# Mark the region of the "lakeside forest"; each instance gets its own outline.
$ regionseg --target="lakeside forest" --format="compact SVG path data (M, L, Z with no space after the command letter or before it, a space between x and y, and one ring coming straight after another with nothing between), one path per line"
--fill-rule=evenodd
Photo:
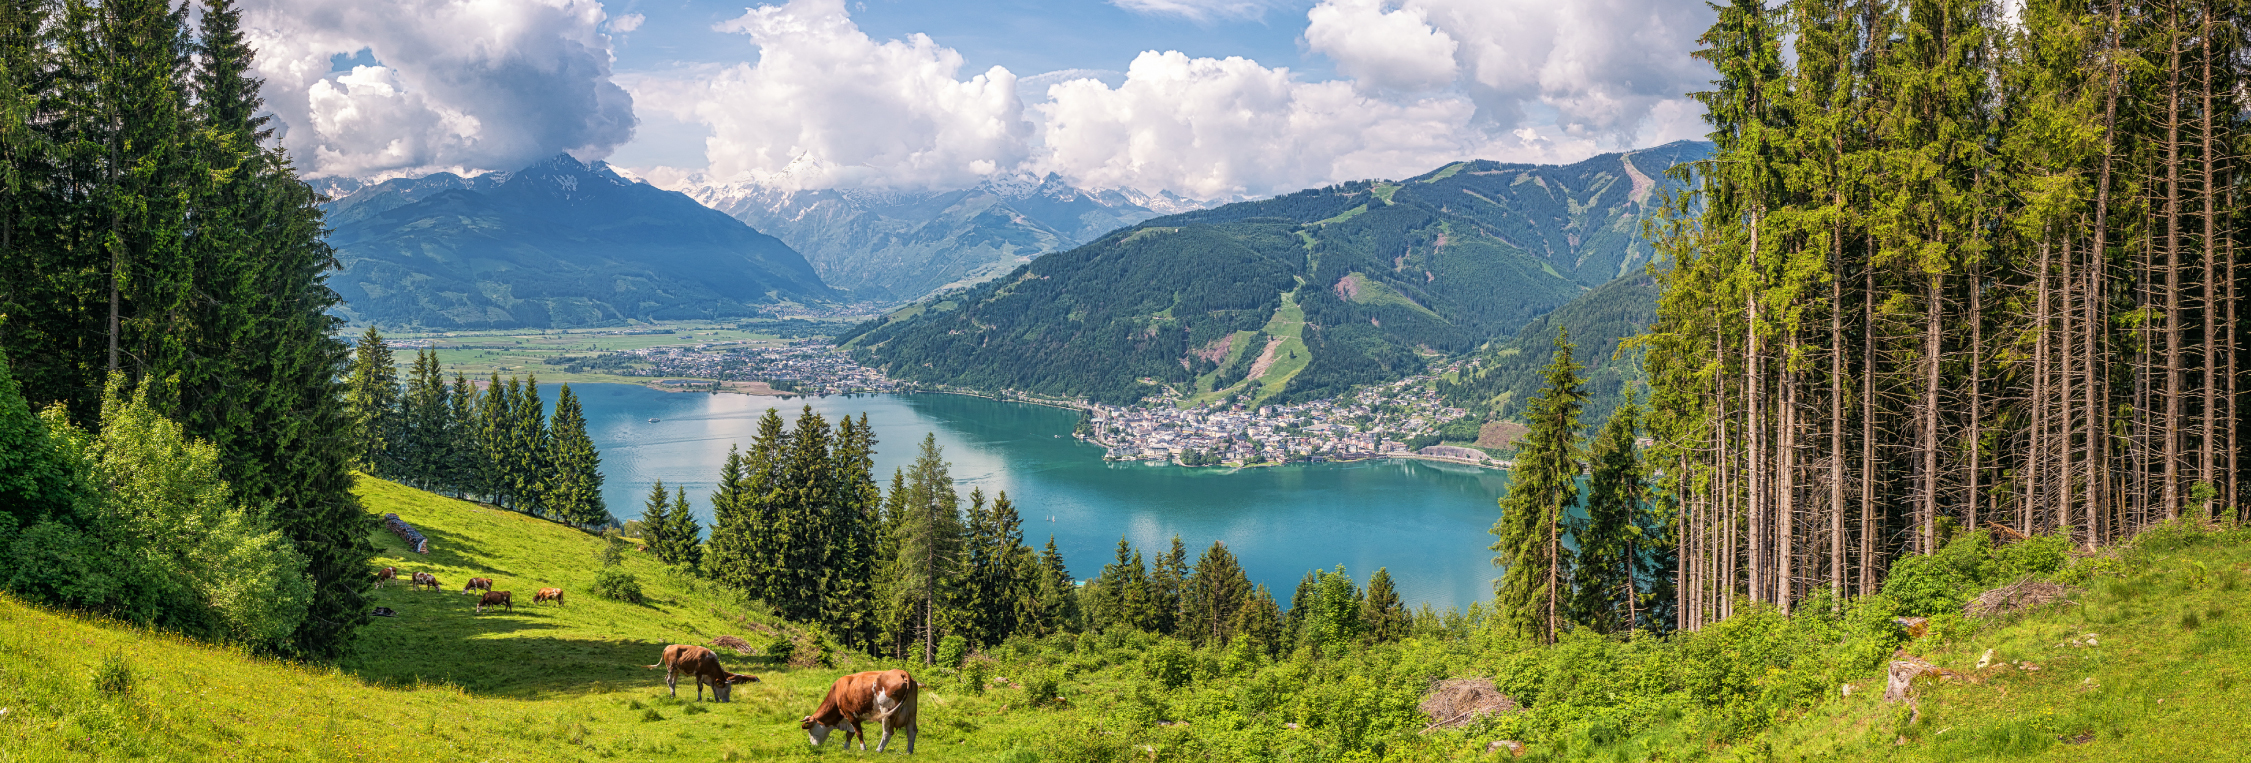
M683 602L800 636L770 667L796 694L765 694L756 715L729 715L768 750L805 752L790 720L841 666L910 665L961 705L931 708L933 737L967 745L981 724L1009 730L1008 746L939 753L1037 759L1434 759L1491 754L1485 740L1528 741L1534 757L1701 758L1779 749L1844 757L2036 755L2070 743L2150 753L2158 712L2112 697L2147 691L2217 704L2251 653L2226 594L2241 587L2233 188L2243 65L2234 6L2027 2L2010 24L1993 5L1969 2L1729 4L1702 40L1720 79L1704 93L1716 155L1675 169L1684 188L1647 232L1660 255L1658 321L1639 339L1650 383L1592 421L1581 360L1559 330L1531 400L1511 488L1496 509L1496 598L1460 611L1409 610L1381 571L1312 570L1283 605L1215 543L1192 562L1184 539L1149 556L1127 544L1082 588L1053 549L1034 550L1007 495L960 495L930 438L913 466L879 485L868 422L770 413L726 465L708 534L661 485L616 537L575 399L543 412L535 382L447 380L426 352L402 385L378 333L343 342L317 197L271 144L232 0L206 0L195 17L160 0L0 3L0 507L6 620L114 634L115 622L254 655L334 666L336 683L416 693L423 674L377 669L396 641L365 641L379 541L375 510L408 509L465 526L482 504L535 516L543 544L646 549L655 566L602 559L602 605L656 607L627 567ZM34 644L10 642L0 688L41 725L5 728L50 755L133 749L134 725L162 714L133 695L134 668L103 664L93 682ZM1913 713L1836 689L1875 683L1898 648L1963 667L1985 643L2012 667L1975 675L2073 710L2033 718L1984 696L1933 687ZM1509 707L1434 719L1422 703L1436 681L1468 678L1509 695ZM2061 609L1964 611L1988 588L2031 580L2085 593ZM598 726L531 737L556 758L686 749L587 748ZM2182 662L2095 651L2092 627L2172 646ZM524 683L455 691L452 703L574 690ZM2084 685L2021 667L2035 661L2092 672ZM1925 711L1961 724L1929 731Z

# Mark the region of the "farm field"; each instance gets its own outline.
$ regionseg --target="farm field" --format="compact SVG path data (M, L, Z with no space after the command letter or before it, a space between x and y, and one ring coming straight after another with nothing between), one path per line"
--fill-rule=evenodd
M405 348L393 350L403 376L422 347L434 348L448 376L457 370L476 380L497 373L504 377L537 374L544 383L579 382L645 383L650 379L597 372L566 373L564 366L549 364L550 360L656 347L705 345L739 347L778 346L795 340L771 331L744 330L735 323L680 322L607 329L581 329L565 331L506 331L385 334L386 339Z

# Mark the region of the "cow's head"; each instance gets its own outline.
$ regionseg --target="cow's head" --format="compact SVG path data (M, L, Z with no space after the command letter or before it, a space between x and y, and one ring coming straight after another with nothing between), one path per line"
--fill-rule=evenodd
M731 702L731 685L738 683L752 683L760 681L755 676L740 674L726 673L724 678L712 684L715 699L719 702Z
M801 728L807 730L810 744L815 747L822 746L829 734L839 726L818 722L811 716L807 716L801 722ZM849 731L847 741L849 743Z

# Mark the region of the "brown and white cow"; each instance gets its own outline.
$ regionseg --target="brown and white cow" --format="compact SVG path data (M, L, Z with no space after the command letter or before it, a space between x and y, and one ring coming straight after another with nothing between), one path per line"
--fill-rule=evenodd
M708 683L713 687L714 701L730 702L731 684L759 682L756 676L728 672L721 665L716 654L701 646L674 644L666 647L658 664L645 666L650 669L663 668L667 670L666 681L671 696L677 697L677 678L685 673L696 679L697 699L702 700L702 687Z
M896 729L905 729L908 754L913 752L918 731L917 704L919 684L904 670L862 672L841 677L835 681L816 712L804 718L800 727L808 731L810 743L817 747L824 743L831 730L841 728L845 730L847 747L854 735L860 736L860 750L865 750L864 724L872 720L882 729L877 751L884 752Z
M410 580L410 589L418 590L423 586L428 586L431 591L439 590L439 582L434 574L423 572L415 572Z
M466 594L474 590L491 591L493 583L492 579L488 578L470 578L461 593Z
M543 588L536 591L534 604L551 601L560 607L564 602L564 590L559 588Z
M396 579L396 567L382 567L375 575L375 588L381 588L386 582L394 582Z
M505 607L512 613L511 591L489 591L482 594L479 601L474 610L481 614L488 606L496 606Z

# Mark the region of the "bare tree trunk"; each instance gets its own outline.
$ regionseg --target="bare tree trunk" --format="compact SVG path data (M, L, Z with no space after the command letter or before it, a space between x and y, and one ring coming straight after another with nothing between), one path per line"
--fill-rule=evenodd
M1930 554L1936 549L1935 522L1938 507L1939 469L1939 401L1940 389L1941 315L1943 274L1926 274L1928 289L1924 357L1926 383L1921 406L1922 420L1918 446L1921 451L1921 495L1918 500L1917 533L1918 552Z
M2099 466L2108 461L2107 431L2101 411L2105 401L2097 376L2097 335L2101 328L2099 306L2102 300L2102 280L2107 270L2107 232L2109 200L2112 183L2117 104L2120 76L2117 58L2119 54L2123 2L2113 2L2105 60L2108 76L2103 124L2103 147L2098 175L2094 227L2094 241L2089 253L2086 299L2084 381L2086 394L2085 423L2088 433L2088 452L2085 464L2087 532L2087 548L2091 549L2101 542L2100 505L2107 492L2104 480L2108 470Z
M2054 528L2069 527L2072 518L2075 440L2077 428L2074 419L2076 400L2073 384L2076 372L2074 363L2076 311L2073 300L2078 293L2078 282L2073 268L2072 235L2062 236L2061 273L2063 303L2060 307L2062 332L2058 349L2061 360L2058 377L2058 409L2060 440L2058 447L2058 461Z
M2031 534L2035 503L2040 500L2041 475L2045 468L2050 444L2048 433L2050 422L2047 413L2049 398L2048 382L2051 322L2049 309L2050 297L2050 246L2042 242L2036 293L2035 323L2038 327L2036 335L2032 403L2031 446L2025 472L2025 494L2019 505L2018 531Z
M1863 318L1864 328L1864 343L1861 361L1862 372L1861 409L1861 451L1860 546L1857 582L1857 591L1864 595L1874 590L1875 529L1874 466L1874 408L1875 390L1874 381L1876 325L1874 321L1873 296L1875 290L1874 267L1864 268Z
M2166 345L2164 395L2165 412L2157 428L2163 439L2161 446L2163 483L2160 487L2163 516L2168 520L2177 518L2180 506L2179 485L2179 451L2182 414L2180 387L2182 382L2179 285L2180 221L2179 187L2180 183L2180 45L2178 4L2169 7L2169 86L2167 91L2166 156L2166 194L2165 339Z
M2201 293L2203 326L2202 379L2202 420L2198 480L2211 485L2215 480L2215 439L2218 410L2216 368L2218 364L2216 341L2216 309L2214 271L2217 264L2215 192L2215 162L2212 48L2214 44L2211 5L2208 1L2202 20L2203 29L2201 98L2203 229L2203 259ZM2213 508L2208 498L2199 508L2203 516L2211 517Z
M1774 601L1785 615L1791 610L1791 602L1795 592L1793 543L1795 526L1797 423L1797 381L1795 372L1787 359L1794 357L1797 340L1794 330L1788 339L1781 376L1780 446L1776 457L1778 476L1775 508L1771 520L1774 549L1771 573Z
M1763 275L1760 271L1760 211L1754 210L1751 217L1749 262L1750 282L1746 288L1746 341L1744 382L1746 401L1746 440L1748 467L1747 515L1749 523L1749 595L1753 603L1766 601L1764 523L1767 476L1765 430L1766 413L1761 363L1759 290L1763 284Z
M1982 397L1982 275L1976 265L1971 265L1968 275L1970 303L1969 307L1972 342L1969 355L1970 373L1968 432L1969 459L1967 479L1966 520L1965 530L1977 528L1979 517L1982 456L1981 423L1983 414Z
M1844 598L1845 557L1844 502L1844 411L1843 368L1846 358L1842 343L1841 327L1843 260L1840 229L1833 225L1831 238L1832 250L1832 284L1830 304L1830 401L1829 486L1830 544L1828 573L1832 595L1841 604ZM1841 196L1837 202L1841 212Z

